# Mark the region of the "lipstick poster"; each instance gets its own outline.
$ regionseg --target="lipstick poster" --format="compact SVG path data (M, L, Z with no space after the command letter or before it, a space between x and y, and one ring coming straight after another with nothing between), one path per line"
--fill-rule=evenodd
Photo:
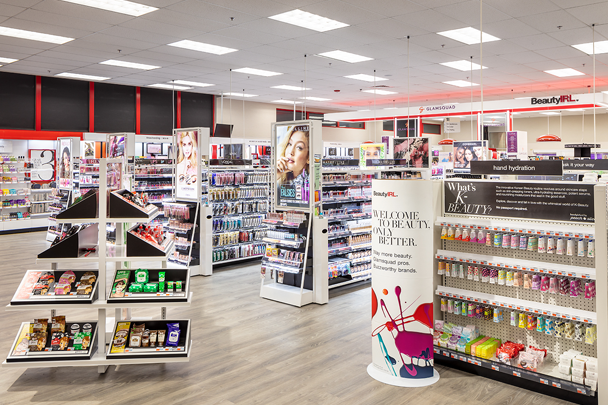
M276 125L275 140L276 150L275 159L277 189L276 196L276 207L289 207L308 208L310 200L310 126L307 124L296 125L293 124L289 125Z

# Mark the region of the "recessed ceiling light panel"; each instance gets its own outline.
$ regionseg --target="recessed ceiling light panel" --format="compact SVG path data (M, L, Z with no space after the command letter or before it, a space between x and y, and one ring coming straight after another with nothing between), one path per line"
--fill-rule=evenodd
M306 88L297 86L285 85L280 85L278 86L272 86L271 88L277 89L290 90L296 91L311 90L311 88Z
M237 51L237 49L229 48L210 44L188 40L183 40L168 44L170 46L191 50L219 55L221 55Z
M137 3L125 0L62 0L67 2L91 7L105 10L129 15L134 16L140 16L159 9L158 8Z
M347 78L364 81L369 82L379 81L383 81L388 80L388 79L380 77L375 77L371 75L363 74L358 74L354 75L345 76L343 77Z
M369 90L362 90L362 92L370 93L380 95L384 95L397 94L397 92L390 91L378 89L373 89Z
M46 34L37 32L18 29L11 28L7 27L0 27L0 35L23 39L32 40L43 42L58 44L63 44L74 40L74 38L65 37L61 36Z
M447 81L442 83L447 84L454 86L461 87L465 87L478 86L479 84L463 80L457 80L453 81Z
M373 60L373 58L366 57L364 56L351 53L338 50L333 51L321 53L318 55L321 56L338 60L351 63L355 63Z
M231 92L226 92L228 93L223 93L224 96L241 97L248 98L253 97L257 97L257 95L243 93Z
M306 97L299 97L299 99L314 101L328 101L332 100L327 98L313 97L308 96Z
M18 61L18 59L16 59L0 57L0 63L4 63L7 64L12 63Z
M546 115L560 115L560 113L556 112L541 112L541 114Z
M465 60L459 60L459 61L440 63L441 65L462 71L480 70L481 69L481 65ZM483 69L488 69L484 65Z
M156 69L161 67L158 66L151 65L129 62L121 60L105 60L107 61L100 62L100 64L128 68L144 70L151 70Z
M176 80L172 82L169 83L193 87L204 87L215 86L212 84L204 83L200 82L196 82L183 80Z
M261 76L268 77L280 75L283 73L264 70L245 67L245 68L234 69L231 71L235 72Z
M156 84L149 85L146 87L150 87L163 89L174 90L178 90L178 91L191 89L191 87L182 86L169 84L161 83Z
M585 43L571 46L590 55L593 55L594 50L593 47L593 42ZM608 41L600 41L595 43L595 54L599 54L608 53Z
M565 69L560 69L548 70L544 72L558 77L563 77L580 76L585 74L581 72L574 69L568 68L563 68Z
M282 100L277 100L271 101L272 103L287 104L293 105L294 104L302 104L302 102L296 101L287 100L281 99Z
M484 43L501 40L501 39L486 33L481 34L480 31L471 27L467 27L459 29L440 32L438 34L455 40L469 45L476 44L480 44L480 36L483 35L483 41Z
M297 9L291 11L268 17L268 18L290 24L320 32L324 32L349 26L350 25L338 21L327 18Z
M87 75L74 73L73 73L66 72L55 75L58 77L72 78L77 79L95 81L102 81L110 79L109 77L104 77L91 75Z

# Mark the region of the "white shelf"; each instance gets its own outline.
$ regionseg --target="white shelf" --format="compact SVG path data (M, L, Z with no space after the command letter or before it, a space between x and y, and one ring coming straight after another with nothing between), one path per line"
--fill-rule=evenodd
M559 225L551 221L523 222L511 222L503 220L498 220L478 218L469 219L465 218L438 217L435 223L436 226L459 227L474 229L480 229L504 232L514 233L564 237L581 238L594 239L594 226ZM544 222L542 225L537 222Z
M116 262L151 261L166 261L169 257L173 244L171 240L165 248L165 256L126 256L126 245L121 245L117 246L112 244L107 244L106 249L109 255L111 250L115 251L112 256L108 256L104 259L109 262ZM96 262L100 260L97 250L84 257L84 255L76 258L38 258L36 261L37 264L47 263L70 262Z
M158 210L151 215L147 218L107 218L107 222L112 223L146 223L151 221L157 218L160 214ZM70 223L74 224L81 223L89 223L98 222L98 218L76 218L74 219L57 219L57 223Z
M515 259L496 256L491 256L474 254L443 250L437 250L436 258L441 260L454 261L465 263L487 265L487 266L526 271L548 274L560 275L588 279L596 280L596 272L595 268L573 266L543 262ZM495 248L498 251L504 248ZM505 252L511 250L505 248ZM556 255L547 255L551 257Z
M437 287L436 294L444 297L459 299L512 309L521 311L550 316L558 318L596 324L597 322L597 317L595 312L586 311L577 309L530 301L466 290L438 285Z
M264 256L264 254L258 254L260 255L255 255L243 257L232 259L217 261L212 262L213 265L219 264L223 264L227 263L236 262L244 260L251 259L260 258Z

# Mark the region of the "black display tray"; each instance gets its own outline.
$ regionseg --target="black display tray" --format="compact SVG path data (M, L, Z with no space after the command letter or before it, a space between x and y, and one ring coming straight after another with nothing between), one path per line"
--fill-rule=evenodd
M106 355L106 359L135 358L159 358L182 357L188 357L190 346L190 320L144 320L140 321L134 320L129 321L121 321L115 324L112 333L112 339L108 347ZM145 323L145 328L151 330L167 330L165 341L169 338L167 328L167 323L179 323L180 327L180 335L177 347L162 346L148 347L130 348L129 345L131 330L134 324ZM113 343L118 325L118 323L130 322L125 351L118 353L111 353L114 348Z
M73 205L58 213L55 217L59 220L74 219L91 219L98 218L98 194L97 189L93 194L89 195L84 198L79 202Z
M189 269L147 269L149 273L149 282L158 282L159 271L165 271L165 283L168 281L182 281L182 290L179 294L175 292L171 293L164 292L150 293L140 293L128 292L128 286L135 281L135 275L136 269L122 269L118 271L129 271L129 279L128 284L125 289L125 295L122 297L112 297L112 289L116 278L116 274L109 291L107 301L109 303L157 303L160 305L167 302L187 302L189 293Z
M54 295L54 289L62 274L69 270L28 270L24 276L15 294L10 302L11 306L26 305L39 305L56 304L60 305L65 304L90 304L97 299L98 294L97 285L97 279L92 285L92 290L91 294L83 295L77 295L76 292L79 281L83 274L90 271L98 278L99 274L97 270L72 270L76 277L76 281L71 284L71 290L69 294L65 295ZM55 282L52 286L47 295L33 295L27 292L31 290L39 277L43 272L52 272L55 276Z
M98 236L98 223L90 224L90 225L74 234L67 237L55 245L42 252L36 256L40 259L55 258L77 258L81 255L81 250L93 248L97 246Z
M157 207L151 204L147 205L146 209L137 206L126 200L122 195L130 192L124 189L110 193L109 206L108 211L109 215L109 219L118 219L127 218L142 219L142 222L146 221L159 210Z

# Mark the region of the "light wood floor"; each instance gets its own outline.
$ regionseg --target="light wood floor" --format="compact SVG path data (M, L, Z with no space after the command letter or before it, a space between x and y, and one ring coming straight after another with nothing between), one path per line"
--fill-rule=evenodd
M259 298L259 263L218 269L212 277L196 277L192 279L193 305L189 308L168 309L168 318L191 318L193 322L193 353L190 363L177 364L110 367L105 374L98 374L96 367L32 369L0 369L0 404L144 404L148 405L189 404L221 405L242 404L353 404L396 405L409 403L420 405L443 404L513 404L522 405L567 404L562 401L437 365L441 380L431 387L415 389L397 388L379 383L367 375L366 368L371 361L370 308L369 284L331 292L329 304L296 308ZM10 301L26 269L45 268L34 264L36 255L45 248L44 233L0 235L0 303L2 307ZM5 358L21 322L50 315L45 311L7 312L0 309L0 357ZM62 311L70 320L84 321L96 318L96 310ZM158 316L158 311L134 309L133 316Z

